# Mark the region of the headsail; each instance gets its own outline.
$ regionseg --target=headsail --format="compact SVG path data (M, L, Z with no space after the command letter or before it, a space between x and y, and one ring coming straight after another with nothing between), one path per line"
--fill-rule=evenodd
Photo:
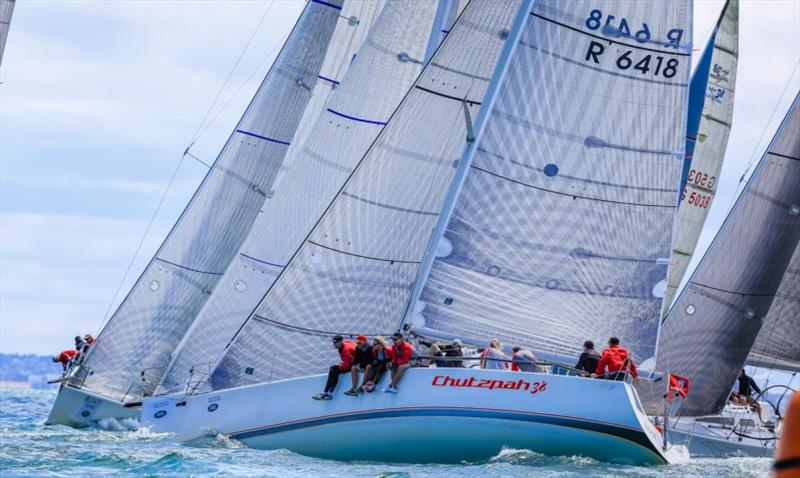
M796 372L800 371L800 245L798 245L782 280L772 304L765 318L764 323L748 356L747 362L752 365L776 369L782 369Z
M693 76L690 89L685 162L681 180L681 197L676 218L664 312L666 314L691 260L715 194L731 128L738 57L738 0L729 0L722 12Z
M419 74L438 4L437 0L398 0L387 4L317 123L296 159L297 163L287 175L282 188L265 207L219 285L187 333L162 383L164 390L182 388L190 377L194 384L205 379L210 367L258 303L309 232L357 163L364 155ZM189 377L189 370L194 370L194 376Z
M2 65L2 61L4 50L10 27L10 24L16 0L0 0L0 65Z
M319 114L306 108L314 93L327 96L332 88L326 78L320 78L321 70L328 54L345 55L348 47L355 48L355 32L369 27L342 16L342 0L313 0L308 3L280 53L233 133L187 207L146 269L103 329L76 379L88 388L108 396L117 398L142 396L151 392L169 360L171 353L220 279L273 188L276 177L292 142L303 141L295 136L301 122L312 121ZM336 31L346 31L339 45L329 46ZM349 64L351 57L335 58L337 64Z
M436 250L429 276L410 319L411 327L425 334L474 340L496 338L508 343L529 346L543 355L576 357L585 339L605 340L616 334L638 359L653 356L683 153L691 35L689 2L600 2L588 7L582 2L536 2L531 15L531 26L523 38L445 232Z
M519 1L490 0L469 3L367 154L362 159L230 347L211 378L215 389L306 375L312 370L323 370L329 358L319 350L330 347L331 333L386 333L394 330L407 305L418 267L467 136L466 114L473 117L479 108L512 27Z
M784 277L791 260L800 239L800 94L795 99L781 126L714 240L663 324L656 364L659 370L672 371L692 380L692 391L682 408L685 413L694 414L715 413L724 406L731 386L744 363L772 305ZM797 321L797 315L786 319Z

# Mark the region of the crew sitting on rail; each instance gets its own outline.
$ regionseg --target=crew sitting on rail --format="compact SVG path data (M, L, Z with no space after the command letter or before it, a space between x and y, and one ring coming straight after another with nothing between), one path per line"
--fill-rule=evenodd
M502 343L497 339L492 339L489 344L489 347L481 353L480 367L483 369L504 370L507 366L505 361L509 359L502 351Z
M519 346L515 346L512 350L513 354L511 360L511 371L536 372L540 372L539 368L536 363L537 359L533 352L527 349L525 349Z
M344 392L346 395L355 396L364 391L363 387L359 387L359 371L363 371L366 372L366 369L372 361L372 347L369 343L366 336L360 334L356 339L356 346L354 362L350 368L352 381L352 385L351 389Z
M638 381L638 372L628 350L619 345L619 339L616 337L610 337L608 344L610 346L603 351L595 372L590 376L595 377L601 377L619 381L624 381L628 372L634 379Z
M80 353L76 350L72 349L68 349L63 351L59 354L52 357L52 360L54 363L59 362L62 364L62 371L66 372L71 363Z
M463 357L464 353L462 347L462 343L460 339L456 338L449 347L443 348L444 353L448 357ZM450 367L459 368L463 367L463 361L459 360L449 359L447 366Z
M430 358L428 360L427 366L430 367L444 368L448 366L445 353L439 345L435 343L430 345L429 354Z
M325 387L324 392L311 397L317 400L328 400L332 399L332 394L335 389L339 379L339 375L350 372L351 366L354 364L356 347L352 341L345 341L342 336L336 335L332 340L334 347L338 350L340 357L340 363L330 367L327 380Z
M582 372L581 375L586 376L596 372L600 358L600 354L598 354L594 348L594 343L590 340L586 340L583 345L583 351L580 356L575 368Z
M397 385L405 372L410 366L410 360L414 352L412 345L404 340L401 333L397 332L392 335L393 344L391 366L391 381L388 387L384 388L384 392L391 393L398 393Z
M373 338L372 349L372 360L367 366L362 385L363 390L370 393L374 391L376 383L379 383L388 366L392 360L392 347L388 346L384 338L379 336Z
M762 391L753 378L747 375L743 368L738 375L738 395L744 400L746 404L751 406L761 420L761 409L760 405L753 395L754 391L760 395Z
M87 345L91 346L94 345L95 341L96 341L94 337L93 336L89 334L85 334L83 338Z

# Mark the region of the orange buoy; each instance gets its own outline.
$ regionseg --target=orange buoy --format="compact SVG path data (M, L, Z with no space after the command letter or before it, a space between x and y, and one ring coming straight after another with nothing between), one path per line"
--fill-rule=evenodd
M776 455L774 465L774 478L800 478L800 393L794 393L790 401L784 418Z

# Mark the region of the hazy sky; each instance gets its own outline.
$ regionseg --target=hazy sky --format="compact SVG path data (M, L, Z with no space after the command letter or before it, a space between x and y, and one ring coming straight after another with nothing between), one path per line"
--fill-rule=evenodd
M207 162L213 161L303 6L302 1L32 1L18 0L0 73L0 239L0 352L49 354L71 346L73 335L98 332L112 299L172 173L202 119L265 11L270 10L232 77L212 115L233 98L191 149ZM706 247L732 201L740 177L755 154L757 161L800 86L800 0L741 1L740 59L733 130L719 190L701 246ZM187 158L116 300L120 301L162 240L204 175L205 167ZM695 1L695 49L701 49L724 2L720 0ZM795 71L785 96L780 96Z

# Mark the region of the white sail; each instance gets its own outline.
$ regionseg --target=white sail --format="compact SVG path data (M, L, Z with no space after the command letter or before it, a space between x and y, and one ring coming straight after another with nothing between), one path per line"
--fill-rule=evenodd
M610 336L618 336L640 361L654 353L683 153L691 38L689 2L598 2L589 6L582 2L535 3L529 28L515 57L442 238L435 251L430 273L410 317L411 327L423 334L485 342L492 338L529 347L544 356L577 357L586 338L603 344Z
M795 99L782 124L714 240L680 295L662 326L656 365L659 370L670 371L690 379L692 390L681 411L689 416L718 413L727 401L730 390L770 312L782 281L788 277L787 287L797 283L786 272L800 240L800 93ZM795 314L782 319L789 322L798 320ZM788 337L796 347L797 335ZM796 288L787 295L797 296Z
M155 386L170 358L171 353L214 288L241 244L272 188L292 142L303 142L296 134L302 120L313 121L319 112L307 109L310 99L317 95L327 96L331 89L330 78L320 78L321 70L333 75L351 61L349 50L356 48L359 32L369 27L369 19L363 23L343 17L342 0L313 0L308 3L279 55L233 133L187 207L144 272L104 328L75 379L76 383L107 396L128 399L150 393ZM354 12L362 11L368 16L374 14L375 6L354 2ZM326 58L333 58L330 70L322 70Z
M367 154L359 162L354 171L228 349L211 379L213 387L220 388L307 375L313 370L323 370L330 358L319 350L329 346L330 333L385 333L394 330L408 303L419 265L467 137L466 111L474 118L482 101L515 16L518 2L492 0L469 3Z
M10 24L16 0L0 0L0 65L2 65L2 60L5 46L10 28Z
M209 368L256 306L300 245L355 166L367 151L422 69L422 61L437 11L438 0L398 0L388 4L375 24L346 75L341 81L296 159L298 164L287 174L282 188L264 208L235 259L231 262L226 274L186 335L162 383L165 390L184 387L191 369L194 373L193 379L199 381L205 378Z
M681 184L681 198L676 219L664 312L665 315L684 276L695 249L715 195L731 128L738 57L738 25L739 15L738 0L729 0L721 15L693 77L690 90L688 130L685 161Z

